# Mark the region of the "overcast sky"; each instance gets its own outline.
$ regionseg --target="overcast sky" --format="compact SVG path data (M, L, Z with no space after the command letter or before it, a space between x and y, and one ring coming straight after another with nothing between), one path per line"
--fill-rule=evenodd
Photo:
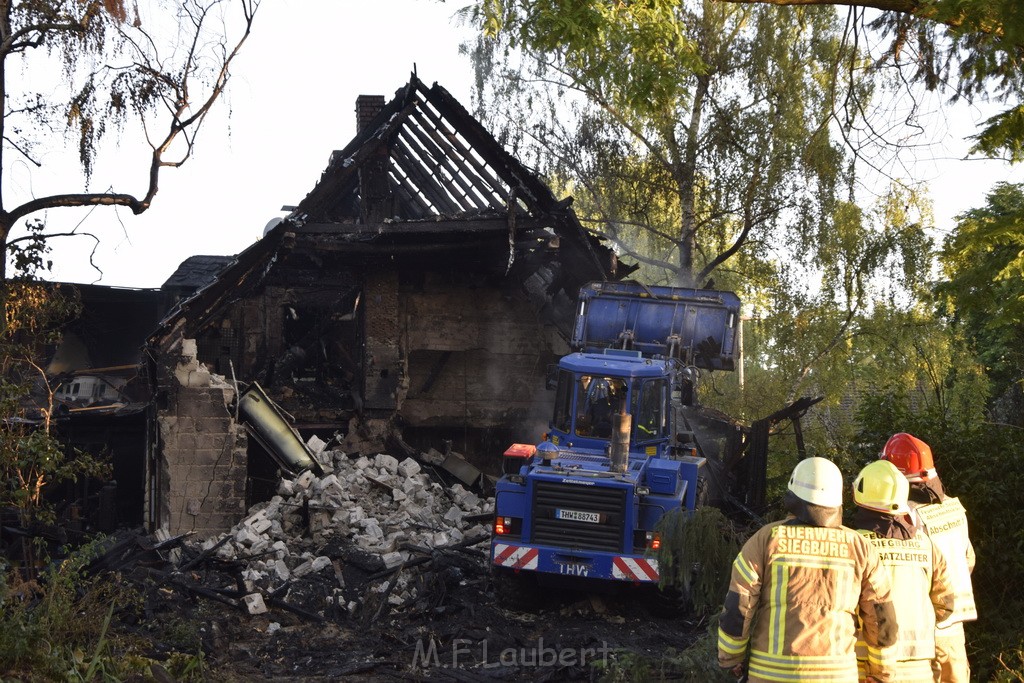
M388 99L407 82L414 67L424 84L439 83L469 108L472 71L468 58L459 54L459 43L470 35L470 29L457 26L452 17L465 1L403 0L263 0L253 32L236 64L229 94L201 134L194 157L181 169L164 169L153 207L139 217L124 209L98 208L74 216L59 210L49 212L50 226L68 228L80 222L79 229L97 234L101 242L92 258L102 273L89 265L93 241L79 238L54 242L52 280L144 288L160 286L186 257L198 254L233 255L259 239L268 221L284 215L281 206L297 204L315 185L333 150L340 149L355 135L354 101L359 94L380 94ZM920 180L928 180L936 208L936 224L940 231L950 230L954 214L984 204L984 194L997 179L1024 181L1024 172L992 162L956 161L967 149L961 140L980 113L968 111L946 138L947 149L929 152L929 160L914 170ZM129 185L115 185L115 190L143 194L147 159L132 160L115 148L100 170L118 166L116 177L137 178ZM45 182L60 175L45 167L21 171L38 196ZM65 192L77 189L56 185L56 191Z

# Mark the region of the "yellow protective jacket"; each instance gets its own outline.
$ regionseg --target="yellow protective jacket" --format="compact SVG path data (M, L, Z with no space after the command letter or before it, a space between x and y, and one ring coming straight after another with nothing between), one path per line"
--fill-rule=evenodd
M942 502L923 505L911 504L918 519L946 560L953 588L955 605L952 614L938 622L937 627L943 629L961 622L976 620L977 616L971 577L975 563L975 553L968 534L968 526L964 507L957 498L945 497Z
M922 530L912 538L888 538L871 531L859 530L876 549L890 576L898 630L897 643L888 647L871 647L862 638L856 646L862 681L867 674L878 678L883 671L894 671L894 680L900 683L932 683L931 661L935 656L935 623L952 615L954 604L954 590L945 560L932 541Z
M721 667L731 668L744 662L749 650L749 681L802 681L855 683L858 678L855 648L858 619L863 625L863 639L873 647L885 647L895 643L896 628L888 576L873 546L861 535L845 526L812 526L793 518L761 527L745 544L733 564L730 588L719 624L718 656ZM894 680L883 670L881 680Z

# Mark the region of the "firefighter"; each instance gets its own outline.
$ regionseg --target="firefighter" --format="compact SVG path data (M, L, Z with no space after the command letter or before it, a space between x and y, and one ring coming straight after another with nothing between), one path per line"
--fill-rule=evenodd
M945 560L928 535L917 528L909 513L908 499L909 485L902 473L888 461L878 460L864 467L853 484L853 494L856 507L852 525L875 546L890 577L898 627L896 645L879 649L858 641L857 654L861 680L871 681L880 665L893 670L898 683L933 683L932 662L935 656L935 624L952 614L954 603L953 588Z
M935 643L936 657L932 664L934 681L953 682L969 681L970 670L966 652L963 622L977 619L971 576L975 563L975 553L969 538L965 509L957 498L947 496L935 468L931 449L926 443L907 433L897 433L890 438L884 447L881 458L890 462L902 472L910 484L909 502L915 519L927 532L946 559L954 590L954 610L951 615L937 623Z
M872 647L881 648L894 644L897 631L889 578L876 550L863 536L840 524L844 482L837 466L824 458L814 457L803 459L793 470L784 501L789 517L762 527L744 545L732 566L731 582L719 623L718 664L740 678L746 673L751 681L826 681L834 683L856 682L858 674L855 650L857 622L861 619L863 639ZM877 673L881 681L893 680L883 667Z

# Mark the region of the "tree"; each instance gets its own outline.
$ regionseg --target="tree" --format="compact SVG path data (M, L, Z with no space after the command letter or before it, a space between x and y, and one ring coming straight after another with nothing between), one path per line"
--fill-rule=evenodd
M1002 393L1009 385L1022 379L1021 369L1024 365L1024 185L999 182L987 196L985 206L958 215L956 229L946 238L940 257L946 280L936 285L942 311L955 325L962 326L992 378L996 394Z
M161 170L183 166L190 156L205 118L226 88L232 64L250 33L260 0L154 0L141 6L121 0L12 0L0 3L0 91L4 106L0 121L0 242L4 254L38 238L38 232L9 242L10 231L21 220L48 209L96 206L125 206L138 215L149 208L158 191ZM51 132L63 128L72 139L85 180L83 189L37 197L21 197L9 178L13 156L41 169L43 162L35 155L45 147L58 144ZM149 152L148 167L138 169L146 190L140 193L89 190L102 142L122 132L133 120L141 126ZM17 78L31 68L34 73L51 74L65 89L55 88L43 78ZM0 258L0 284L5 280L7 261ZM229 42L230 26L237 30L237 37Z
M539 165L573 191L581 218L627 253L663 271L660 278L688 285L701 284L728 259L738 262L751 248L772 249L771 236L793 245L814 245L807 237L825 227L838 192L849 185L841 147L831 138L838 65L853 57L845 53L834 12L820 7L788 14L713 2L560 3L523 1L501 4L481 2L474 16L485 33L475 53L482 102L490 105L480 113L504 131L517 151L534 154ZM521 54L522 64L509 66L509 58Z
M858 181L853 145L861 103L870 98L870 83L851 83L840 73L864 64L829 7L783 13L767 7L731 7L719 2L651 2L591 2L586 7L528 2L507 6L494 28L496 42L476 51L482 112L520 154L525 153L575 200L576 211L589 228L613 241L619 252L642 263L641 281L684 283L738 290L757 321L746 328L747 381L742 392L728 379L701 383L704 398L738 418L754 418L801 395L826 395L816 412L827 415L856 389L860 357L889 357L891 341L872 334L880 315L899 322L886 332L913 331L916 299L930 270L931 246L923 231L930 220L918 194L896 183L873 205L862 207L849 200ZM807 427L821 449L840 452L852 427L848 419ZM659 49L676 54L662 65L645 57ZM519 50L525 55L523 65L509 61ZM671 18L656 10L671 7Z

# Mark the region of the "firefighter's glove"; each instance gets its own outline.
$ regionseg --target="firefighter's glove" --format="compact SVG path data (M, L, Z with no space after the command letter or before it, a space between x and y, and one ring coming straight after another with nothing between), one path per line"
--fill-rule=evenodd
M747 681L747 676L746 669L744 664L739 664L730 669L730 673L741 683Z

